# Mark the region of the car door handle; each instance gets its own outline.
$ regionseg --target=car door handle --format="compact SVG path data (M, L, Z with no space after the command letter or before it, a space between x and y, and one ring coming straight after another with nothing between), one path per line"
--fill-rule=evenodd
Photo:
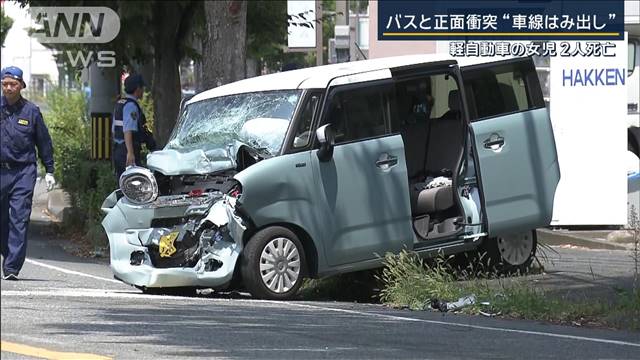
M385 156L383 154L380 159L376 161L376 166L379 168L383 169L387 169L390 167L397 165L398 161L398 157L389 155Z
M504 146L505 142L504 138L496 134L492 134L489 138L484 141L484 148L496 151L501 149Z

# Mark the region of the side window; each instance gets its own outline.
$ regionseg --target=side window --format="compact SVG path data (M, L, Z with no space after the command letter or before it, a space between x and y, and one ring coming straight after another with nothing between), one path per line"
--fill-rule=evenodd
M544 103L538 79L534 68L532 64L524 62L492 66L482 66L476 69L464 70L463 75L467 99L470 106L470 115L473 120L544 107Z
M391 87L387 84L381 84L368 87L350 87L343 89L336 89L330 97L330 103L324 123L331 123L336 136L336 142L337 144L385 135L386 131L385 120L385 114L387 101Z
M395 103L396 113L391 116L391 128L393 132L401 131L407 126L413 124L426 124L429 119L435 119L445 117L453 117L455 113L459 113L461 108L459 99L457 95L458 91L457 84L453 76L443 73L397 81L395 89Z
M311 130L313 117L320 98L320 94L312 94L307 97L301 111L297 130L292 145L293 149L299 149L307 147L312 137Z

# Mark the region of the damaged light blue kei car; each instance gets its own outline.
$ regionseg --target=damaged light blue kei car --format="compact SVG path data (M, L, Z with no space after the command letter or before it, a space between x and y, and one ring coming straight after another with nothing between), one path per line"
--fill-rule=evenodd
M106 215L103 225L110 240L111 267L117 279L146 291L177 288L226 288L242 286L258 298L287 299L296 295L304 277L318 277L380 267L384 253L409 249L423 256L484 251L501 271L526 270L535 254L537 244L534 228L549 225L555 192L560 176L553 133L533 63L529 57L482 63L468 59L453 60L437 55L418 55L361 61L290 71L235 82L198 94L186 103L167 146L147 157L147 168L131 167L120 177L120 187L107 198L102 207Z

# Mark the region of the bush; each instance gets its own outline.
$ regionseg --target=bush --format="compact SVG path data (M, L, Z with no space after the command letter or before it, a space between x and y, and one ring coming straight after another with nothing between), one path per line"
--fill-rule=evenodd
M58 90L51 93L48 97L47 102L49 109L44 117L53 141L56 170L55 175L61 187L70 195L72 210L75 216L68 217L70 221L65 223L65 227L74 232L82 232L93 245L97 246L99 241L104 239L100 224L101 217L100 206L105 197L117 187L110 162L90 160L91 140L91 125L87 116L85 99L81 92Z
M50 93L47 99L48 111L43 115L53 141L56 170L55 175L61 186L67 190L72 190L76 182L76 165L78 157L86 158L90 149L90 125L85 113L85 101L83 95L78 92L66 92L62 90L57 90Z
M144 95L142 99L138 101L145 115L147 126L152 133L154 129L154 112L153 108L154 106L154 102L150 92L145 91Z

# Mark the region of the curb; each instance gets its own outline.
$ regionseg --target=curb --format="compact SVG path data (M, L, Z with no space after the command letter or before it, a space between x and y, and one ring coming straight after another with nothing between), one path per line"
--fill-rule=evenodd
M586 238L573 235L566 231L543 229L537 229L538 242L550 245L570 245L584 247L591 249L622 250L628 250L628 248L623 245L618 244L607 241Z
M59 189L55 189L48 193L47 209L49 213L52 217L54 221L62 221L66 212L69 207L69 197L63 190Z

